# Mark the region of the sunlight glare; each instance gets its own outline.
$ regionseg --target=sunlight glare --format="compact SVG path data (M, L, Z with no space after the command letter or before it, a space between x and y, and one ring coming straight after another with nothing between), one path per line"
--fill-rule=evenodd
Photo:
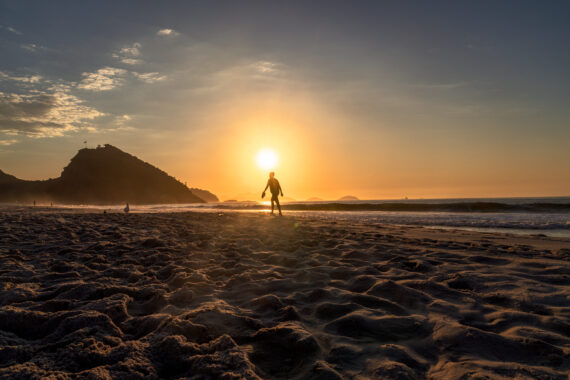
M278 159L277 154L272 150L268 149L264 149L259 151L257 155L256 160L257 164L261 169L268 170L274 169L277 163Z

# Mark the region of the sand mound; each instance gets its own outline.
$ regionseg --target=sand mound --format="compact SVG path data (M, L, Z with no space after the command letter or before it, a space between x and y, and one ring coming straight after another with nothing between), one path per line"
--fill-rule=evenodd
M426 232L418 228L349 225L312 219L232 214L92 214L7 212L0 221L0 378L148 378L247 379L268 378L326 379L361 378L392 379L454 379L510 377L552 379L567 379L570 369L570 269L568 262L569 242L542 238L524 241L481 234Z

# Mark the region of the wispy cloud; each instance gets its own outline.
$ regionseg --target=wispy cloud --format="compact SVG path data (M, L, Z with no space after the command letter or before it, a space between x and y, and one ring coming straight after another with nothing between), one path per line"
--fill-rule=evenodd
M260 73L268 74L277 73L279 70L280 72L279 67L281 65L275 62L267 61L258 61L254 63L253 62L252 66L254 69Z
M134 130L134 128L128 124L132 121L132 116L125 114L123 115L115 116L111 123L111 125L107 127L103 130L98 131L104 133L115 132L126 132Z
M141 59L131 58L123 58L119 60L122 61L120 62L130 65L135 65L139 64L143 62Z
M466 82L450 82L446 83L423 83L408 85L411 87L419 88L432 89L440 89L444 90L455 89L467 86L469 84Z
M165 29L161 29L157 31L157 35L160 36L171 37L178 36L180 33L172 29L166 28Z
M232 91L236 83L242 83L246 82L253 86L260 86L266 88L272 87L278 83L284 84L292 80L286 69L286 65L279 62L262 60L254 61L251 60L241 61L235 62L228 62L225 66L220 69L202 73L200 77L202 85L195 88L195 90L211 92L212 91Z
M139 64L143 62L140 58L142 54L141 53L140 49L142 46L140 43L136 42L130 46L126 46L122 48L117 52L113 53L113 57L119 59L123 63L130 65L134 65Z
M104 91L111 90L123 84L124 80L123 77L127 72L126 70L118 68L108 67L104 67L92 73L86 72L82 73L83 78L77 86L78 88L91 91Z
M21 44L20 46L21 48L30 52L35 52L38 50L38 46L35 44L31 43L29 44Z
M162 81L162 80L166 79L166 76L161 74L157 72L152 72L144 73L132 72L133 75L140 80L147 83L154 83L158 81Z
M8 75L6 72L0 71L0 81L5 80L10 80L19 82L30 83L39 83L42 78L40 75L22 76Z
M4 29L14 34L18 35L22 35L22 32L21 32L14 28L13 27L0 25L0 29Z
M140 51L141 45L140 43L136 42L131 46L129 47L123 47L120 51L120 53L130 55L136 57L141 55Z
M20 44L20 48L27 51L32 53L45 52L54 52L55 50L50 48L32 43L22 43L24 44Z
M105 114L91 107L87 106L78 98L70 93L71 87L67 85L54 85L45 90L36 89L26 94L6 93L0 91L0 132L11 135L22 134L31 137L49 137L60 136L68 132L79 130L88 127L87 122Z
M6 140L0 140L0 146L9 146L14 144L18 142L18 140L14 139L10 139Z

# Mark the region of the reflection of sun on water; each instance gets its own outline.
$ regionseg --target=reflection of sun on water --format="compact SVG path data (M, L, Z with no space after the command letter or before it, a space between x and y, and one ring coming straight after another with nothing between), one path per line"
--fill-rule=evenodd
M277 154L272 150L268 149L264 149L259 151L256 157L256 161L258 166L262 169L267 170L271 170L275 169L278 159Z

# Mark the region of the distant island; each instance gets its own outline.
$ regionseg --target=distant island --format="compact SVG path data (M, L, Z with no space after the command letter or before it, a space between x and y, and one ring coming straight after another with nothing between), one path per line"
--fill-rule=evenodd
M258 193L254 193L250 191L251 192L246 192L234 195L230 197L229 196L229 200L234 200L237 202L253 202L253 200L257 200L261 199L260 195L262 194Z
M178 203L203 203L207 201L217 201L217 197L208 191L199 189L189 189L186 185L159 169L113 146L107 144L93 149L86 148L79 150L62 172L60 178L36 181L25 181L0 171L0 202L28 202L32 200L46 202L50 201L71 204L114 204L127 202L135 204Z
M355 201L360 199L356 197L351 195L347 195L337 199L340 201Z

